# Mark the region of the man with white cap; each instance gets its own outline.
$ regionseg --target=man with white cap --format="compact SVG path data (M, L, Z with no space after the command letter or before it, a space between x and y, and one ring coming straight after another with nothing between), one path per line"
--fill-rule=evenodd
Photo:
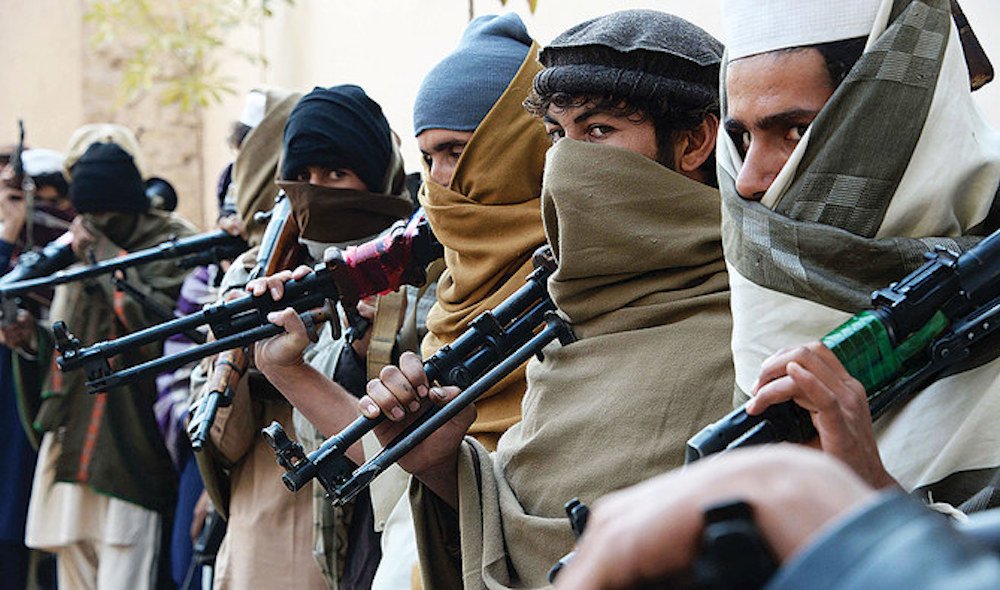
M962 252L997 227L995 200L1000 172L1000 135L988 125L971 99L969 74L947 0L851 0L833 5L827 2L727 0L724 5L728 44L723 111L725 130L718 141L719 181L723 199L723 232L732 289L734 359L737 377L737 401L756 395L748 410L755 415L769 405L791 399L811 412L823 450L844 461L874 488L899 485L928 502L943 502L969 512L993 505L1000 445L981 442L983 432L992 432L1000 409L1000 361L994 360L939 381L872 426L863 387L848 375L830 351L814 340L869 304L869 293L923 264L923 254L940 245Z

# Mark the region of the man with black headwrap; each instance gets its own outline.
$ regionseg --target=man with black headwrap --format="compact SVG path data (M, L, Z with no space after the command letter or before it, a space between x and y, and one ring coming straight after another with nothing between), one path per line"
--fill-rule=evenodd
M289 309L268 319L287 328L288 333L258 344L253 360L266 379L251 379L247 387L241 386L232 405L219 411L210 443L230 469L228 536L220 551L216 579L221 588L277 587L367 589L380 555L372 521L370 501L364 497L345 509L334 509L320 492L291 494L281 484L282 471L258 432L273 420L283 423L290 435L312 446L356 416L356 395L363 394L365 338L346 346L344 339L334 340L328 325L320 330L318 343L312 346L298 315ZM348 246L371 238L410 213L411 203L403 187L403 165L382 109L357 86L346 85L315 89L295 104L284 127L284 152L277 185L287 193L300 231L300 240L314 260L321 260L327 247ZM247 286L259 295L269 288L279 297L284 282L293 276L290 269ZM235 264L224 281L224 288L239 287L246 282L245 264ZM310 268L300 266L293 275L303 276Z
M521 419L500 438L494 454L465 433L476 413L466 408L399 463L416 477L409 491L419 541L425 588L535 588L545 586L547 570L573 546L573 536L562 505L572 497L592 498L682 464L686 439L703 423L727 411L732 377L727 277L722 255L718 192L709 186L718 119L716 88L722 45L688 21L661 12L632 10L606 15L571 28L542 50L528 106L541 117L555 144L547 155L541 205L545 234L560 265L547 284L552 299L579 339L575 343L547 349L543 360L529 362ZM457 394L456 388L431 388L416 357L403 356L398 370L383 371L382 380L371 382L360 408L370 418L383 411L389 418L375 432L387 442L411 421L412 404L442 403Z
M173 510L176 476L152 411L157 393L152 379L93 396L85 390L83 373L51 371L43 380L41 407L33 422L36 429L44 432L30 505L26 537L27 545L57 553L60 588L151 588L156 585L164 516ZM155 245L171 238L194 235L195 227L173 214L150 209L137 164L136 140L129 130L115 126L92 126L75 135L69 148L70 198L79 215L73 225L78 252L92 251L97 260ZM50 319L66 321L71 331L85 342L103 341L149 325L150 320L135 301L119 296L106 276L57 287ZM185 274L173 261L154 262L126 272L128 281L164 306L173 307ZM131 366L158 354L157 346L127 352L123 361ZM51 335L39 329L39 357L51 359Z

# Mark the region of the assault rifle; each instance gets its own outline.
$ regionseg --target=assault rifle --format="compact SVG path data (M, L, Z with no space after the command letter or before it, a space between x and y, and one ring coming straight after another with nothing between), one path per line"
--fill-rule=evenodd
M207 392L190 421L190 435L193 451L201 451L207 440L219 408L231 406L237 385L249 367L248 349L244 346L221 352L215 361L213 370L206 387ZM266 215L268 219L257 256L257 262L249 276L249 280L270 275L282 270L294 268L302 262L306 252L298 240L300 231L293 215L289 198L282 192L277 197L274 208ZM326 318L309 316L306 321L316 322Z
M7 281L6 274L0 286L0 296L9 297L28 292L82 280L158 261L181 258L177 264L182 268L190 268L222 260L232 259L247 248L246 241L219 230L184 238L173 238L157 245L76 269L67 271L63 270L44 276ZM54 265L55 260L65 263L68 258L66 251L68 244L58 242L53 253L57 256L46 264ZM66 238L65 233L57 242Z
M941 247L927 254L928 262L901 280L872 294L873 309L860 312L822 338L822 343L832 350L850 374L862 384L867 392L872 419L876 419L937 380L997 357L1000 353L997 329L1000 325L1000 230L960 256ZM789 400L768 408L758 416L750 416L742 406L688 440L687 462L692 462L707 455L739 447L778 441L804 442L817 435L807 412Z
M221 230L184 238L173 238L155 246L72 270L63 270L78 260L71 246L72 236L67 232L48 245L40 252L24 252L16 267L0 279L0 310L4 322L14 321L20 299L28 294L65 284L119 271L157 261L178 258L182 258L177 264L182 268L189 268L233 258L246 248L246 242Z
M268 313L291 307L301 314L322 306L326 300L340 301L346 312L353 311L360 298L392 291L405 284L418 285L424 283L426 265L443 255L443 247L433 235L421 210L408 221L396 224L386 234L367 243L344 250L333 248L327 251L325 262L316 265L311 273L301 279L286 282L284 297L276 302L268 292L260 296L247 296L213 305L200 312L112 340L85 347L61 325L54 326L56 346L62 356L56 360L63 372L82 368L86 371L87 387L92 392L105 391L151 375L175 369L196 360L231 349L239 348L282 333L284 329L267 321ZM175 334L207 324L217 340L168 356L117 371L110 370L109 359L127 350L165 339ZM339 336L339 323L331 322L335 335Z
M347 449L384 420L384 414L374 418L360 417L338 434L324 441L318 449L306 456L301 445L289 439L280 424L275 422L263 430L267 443L274 449L278 463L288 471L281 478L290 491L298 491L314 478L318 480L335 505L343 505L363 490L382 472L514 370L533 356L540 355L543 347L557 338L564 345L574 340L570 327L553 312L555 307L547 292L547 280L557 267L551 251L546 247L535 252L534 259L535 269L527 279L527 284L506 299L493 310L485 312L470 323L468 329L452 343L442 348L425 362L423 367L429 382L457 386L465 390L442 408L431 407L374 458L355 470L345 455Z

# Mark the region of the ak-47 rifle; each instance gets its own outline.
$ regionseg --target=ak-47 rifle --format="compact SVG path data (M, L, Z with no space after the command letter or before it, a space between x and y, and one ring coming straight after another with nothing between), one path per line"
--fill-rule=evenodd
M426 265L443 255L443 248L434 236L421 209L409 221L396 224L386 234L367 243L344 250L329 249L324 262L316 265L311 273L301 279L286 282L283 299L275 301L268 292L260 296L247 296L213 305L198 313L108 341L85 347L61 325L54 326L57 348L62 355L56 362L64 372L83 368L86 372L87 386L91 392L105 391L154 374L175 369L188 363L223 351L242 347L282 333L284 329L267 321L268 313L291 307L301 314L324 305L327 300L340 302L348 316L361 298L393 291L401 286L424 284ZM217 340L178 353L114 372L110 369L109 359L129 349L165 339L173 335L207 324ZM331 322L336 337L340 336L339 322Z
M18 309L22 303L23 296L29 296L34 293L17 294L10 296L2 296L3 289L11 284L47 276L71 265L78 259L71 246L72 236L71 232L67 232L47 245L41 250L34 250L25 252L20 255L16 266L0 278L0 325L9 325L16 321ZM44 297L39 297L38 302L47 304Z
M184 238L174 238L152 247L130 253L73 270L62 270L77 260L70 245L71 237L68 232L43 249L41 254L25 253L17 267L0 279L0 309L6 322L15 319L19 298L29 293L126 269L157 261L179 258L178 265L182 268L189 268L233 258L246 249L246 242L223 231L215 231Z
M200 451L207 440L218 409L231 405L237 385L250 366L246 345L221 352L214 362L212 373L207 384L207 392L190 423L192 428L189 433L193 450ZM289 199L282 193L278 197L270 213L257 256L257 262L249 276L249 280L271 275L279 271L296 267L304 258L305 250L298 240L300 231L293 215ZM322 316L311 311L308 320L317 323L330 319L327 312Z
M1000 234L998 230L961 256L939 247L922 266L901 280L873 293L872 301L874 309L860 312L822 338L822 343L832 350L850 374L862 384L867 392L872 419L876 419L935 381L969 367L967 363L988 361L1000 355L997 329L1000 325ZM687 461L691 462L708 455L739 447L778 441L803 442L815 437L816 432L807 412L789 400L768 408L760 415L750 416L743 406L701 431L687 442Z
M575 340L569 327L554 311L555 307L547 291L547 280L557 267L549 247L537 250L534 257L535 269L527 279L527 283L495 308L477 317L462 335L427 359L423 367L429 382L457 386L465 391L441 408L431 407L375 457L356 470L345 455L347 449L384 420L384 414L374 418L360 417L338 434L328 439L315 451L306 456L301 445L289 439L280 424L275 422L263 430L267 442L274 450L279 464L287 470L281 478L290 491L298 491L314 478L320 482L335 505L343 505L367 487L378 475L505 377L555 339L565 344Z
M191 268L224 260L231 260L247 249L247 244L243 239L229 234L221 229L184 238L172 238L157 245L76 269L68 271L61 271L45 276L9 282L5 281L0 287L0 296L8 297L40 289L48 288L146 264L157 261L181 258L177 263L181 268ZM64 261L65 251L61 247L60 259Z

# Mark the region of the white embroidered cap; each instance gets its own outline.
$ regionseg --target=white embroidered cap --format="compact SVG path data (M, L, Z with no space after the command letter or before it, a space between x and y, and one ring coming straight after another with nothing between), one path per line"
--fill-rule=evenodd
M723 0L722 9L725 31L725 41L730 61L748 56L786 48L806 46L852 38L867 36L871 31L881 3L879 0Z

